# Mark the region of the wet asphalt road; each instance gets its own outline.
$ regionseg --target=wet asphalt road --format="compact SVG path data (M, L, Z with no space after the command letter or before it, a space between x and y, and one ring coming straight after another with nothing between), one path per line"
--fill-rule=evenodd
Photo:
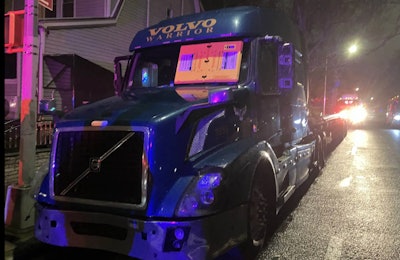
M326 166L315 180L306 183L298 193L283 210L277 219L276 230L258 259L279 260L284 259L297 260L324 259L328 260L345 259L358 259L391 260L400 259L400 130L371 127L360 129L350 129L347 136L339 146L328 156ZM18 246L14 256L14 260L28 259L72 259L77 257L85 259L130 259L112 253L89 250L79 250L54 247L32 242Z
M329 155L326 166L305 192L302 197L296 198L279 218L280 224L259 259L356 259L392 260L400 258L400 130L366 127L362 129L351 129L341 144Z

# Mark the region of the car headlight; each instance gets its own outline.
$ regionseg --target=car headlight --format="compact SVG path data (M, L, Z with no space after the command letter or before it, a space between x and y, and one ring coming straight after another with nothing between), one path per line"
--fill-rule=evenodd
M352 123L355 124L360 123L366 120L368 114L366 109L362 106L358 106L350 109L344 110L341 112L340 113L341 117L346 119Z
M174 214L179 217L192 217L201 216L205 215L210 214L216 211L216 205L218 198L217 192L220 187L222 179L222 169L218 168L209 168L202 171L189 185L182 197Z
M400 121L400 114L396 114L393 118L394 121Z

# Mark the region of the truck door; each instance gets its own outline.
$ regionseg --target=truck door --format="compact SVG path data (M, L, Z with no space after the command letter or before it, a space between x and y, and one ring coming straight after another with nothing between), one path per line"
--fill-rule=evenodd
M279 55L285 56L290 55L292 69L294 70L291 78L293 79L293 84L288 92L288 98L290 101L290 119L288 123L293 130L291 134L291 142L296 149L296 185L299 185L307 178L311 161L311 151L313 143L313 139L304 137L309 136L308 115L308 111L305 90L306 80L305 67L302 59L303 57L301 53L295 49L295 46L290 44L285 46L285 44L280 47L280 51ZM279 60L281 61L284 59L280 57ZM281 64L277 65L281 67Z
M278 83L280 94L281 115L283 136L282 137L282 142L289 144L289 147L293 147L294 154L293 155L296 161L295 168L296 175L295 179L296 186L304 181L308 175L311 156L311 149L313 144L312 140L306 141L309 138L304 138L309 134L308 119L308 113L306 96L305 92L306 76L301 52L297 51L292 43L280 43L278 50Z
M305 68L301 52L297 51L292 43L284 43L279 46L278 53L278 81L282 99L282 107L284 103L284 107L285 111L282 111L282 116L286 118L285 125L285 129L287 129L288 140L293 144L297 143L308 134L308 114L305 90L306 81Z
M280 144L280 132L281 128L280 123L279 108L280 110L277 82L277 77L276 73L277 69L277 45L264 39L260 39L257 44L256 59L256 90L258 99L257 108L258 121L259 125L259 130L262 139L267 140L272 146L276 146Z

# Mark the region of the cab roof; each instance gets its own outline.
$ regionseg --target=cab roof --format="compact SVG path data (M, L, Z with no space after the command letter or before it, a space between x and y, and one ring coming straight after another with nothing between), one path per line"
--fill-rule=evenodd
M241 6L209 11L176 17L164 20L154 25L139 31L134 37L130 45L129 51L133 51L137 49L150 47L177 42L182 42L201 41L209 39L236 37L253 37L269 35L272 36L279 36L286 41L294 43L297 49L301 50L302 46L300 33L294 23L286 16L281 12L274 9L269 9L253 6Z

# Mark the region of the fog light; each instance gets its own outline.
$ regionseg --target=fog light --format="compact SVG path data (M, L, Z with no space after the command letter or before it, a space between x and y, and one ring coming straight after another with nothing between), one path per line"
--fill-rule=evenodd
M184 227L180 226L182 227L171 227L167 229L164 243L163 252L179 251L181 250L188 238L190 230L190 227Z
M182 245L180 240L176 240L172 242L174 243L172 244L175 249L181 249Z
M183 239L185 234L183 230L181 228L177 228L176 230L175 228L174 234L176 239L181 240Z

